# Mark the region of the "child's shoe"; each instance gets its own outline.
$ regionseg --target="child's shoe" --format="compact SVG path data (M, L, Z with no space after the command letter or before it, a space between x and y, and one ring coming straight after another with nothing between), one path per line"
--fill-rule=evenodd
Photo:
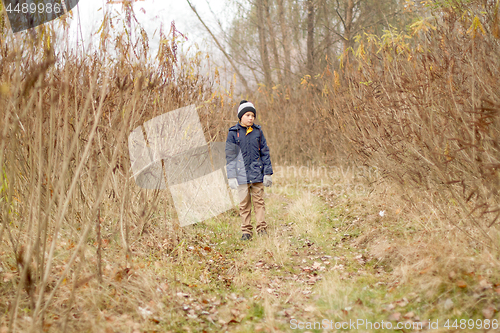
M251 240L252 236L252 235L247 233L243 233L241 239L243 241Z
M257 232L259 236L267 236L267 232L266 229L260 229L262 230L258 230L258 232Z

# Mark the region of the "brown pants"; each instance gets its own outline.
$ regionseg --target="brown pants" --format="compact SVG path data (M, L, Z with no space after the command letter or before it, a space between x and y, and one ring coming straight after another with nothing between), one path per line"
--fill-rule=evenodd
M251 206L253 202L257 224L256 230L258 232L267 228L264 216L265 216L264 191L264 187L263 183L255 183L251 184L238 185L238 193L240 201L239 207L240 209L240 215L242 219L242 233L252 234L253 227L251 221Z

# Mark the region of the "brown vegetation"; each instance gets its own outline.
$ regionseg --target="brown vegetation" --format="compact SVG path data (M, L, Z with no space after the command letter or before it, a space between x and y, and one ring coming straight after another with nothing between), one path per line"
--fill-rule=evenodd
M2 283L2 309L8 308L6 319L11 329L16 329L19 310L24 308L26 293L29 298L29 309L33 327L38 329L52 306L59 307L59 287L72 280L69 297L63 304L66 309L73 308L76 290L94 277L101 281L104 273L101 261L110 259L101 251L110 241L119 240L123 246L121 253L116 253L115 263L125 271L129 269L134 256L134 245L160 211L168 211L172 204L167 197L156 191L145 191L135 186L131 178L127 139L129 133L149 119L174 109L194 103L201 104L200 113L210 141L219 132L212 124L223 109L213 98L211 85L201 74L201 54L189 59L176 52L179 35L173 24L168 37L161 32L161 46L155 59L149 61L142 55L147 53L147 40L132 46L125 33L112 38L110 31L111 20L108 16L101 27L100 50L91 56L79 57L72 52L54 50L59 41L50 26L41 26L21 39L13 35L3 25L0 37L0 91L1 131L0 151L1 181L0 194L1 220L0 235L2 268L18 270L20 280L5 278ZM162 233L173 246L177 244L181 230L172 223ZM65 317L63 327L67 325L68 311L57 315ZM89 254L88 246L97 248L95 254Z
M228 329L229 324L268 318L266 330L276 330L278 312L284 310L283 320L291 319L284 309L297 290L305 291L299 283L315 284L321 264L313 261L295 275L291 249L305 248L303 255L326 261L327 247L348 258L356 248L360 256L350 262L356 271L324 276L324 313L346 318L351 302L361 307L370 297L351 284L350 291L364 300L359 302L335 285L352 277L371 288L379 277L387 284L384 294L405 286L421 296L426 309L442 303L442 297L463 297L463 313L477 316L480 308L491 309L483 317L494 317L492 306L500 293L497 273L500 212L498 197L500 160L499 151L499 2L428 2L426 9L433 16L415 21L408 32L388 25L382 34L361 33L364 23L374 24L367 13L354 19L352 1L344 1L344 10L325 1L320 5L342 18L335 26L342 36L333 48L330 24L308 0L303 21L289 10L294 3L279 0L275 9L270 1L259 0L256 14L261 29L256 32L262 69L256 69L245 55L235 60L254 75L256 82L264 81L253 97L276 164L377 166L383 178L356 180L370 191L352 202L345 193L324 194L321 186L347 186L345 174L335 176L338 184L322 183L314 197L304 197L302 188L290 195L270 194L269 214L276 220L270 238L243 250L238 243L235 212L228 212L204 225L180 229L168 191L141 190L132 182L126 135L144 122L167 111L195 103L208 141L224 141L227 129L234 121L235 94L233 83L226 93L218 89L220 78L217 69L210 80L200 74L203 63L200 54L190 58L178 53L176 43L182 36L172 24L169 36L163 34L156 58L147 60L148 42L142 29L143 42L132 44L126 33L110 36L111 19L107 16L100 31L100 51L83 57L55 49L56 37L49 27L40 27L20 39L8 33L0 21L0 296L0 316L11 330L91 330L99 320L132 322L130 330L141 328L135 322L143 316L143 328L160 324L181 332L204 312L210 313L206 322L197 321L198 328ZM286 26L286 16L307 27L307 44L302 58L296 54L305 40ZM487 299L470 305L465 300L487 290ZM283 37L283 50L269 43L269 34ZM218 323L211 321L222 301L226 305ZM286 187L291 177L277 176L276 188ZM232 287L246 297L226 297ZM297 178L297 184L307 187L313 179ZM290 269L286 279L271 269ZM312 236L323 246L309 250ZM171 319L151 317L152 308ZM377 210L385 211L390 218L377 218ZM239 35L252 32L232 31L235 44ZM227 247L216 247L211 243L227 241ZM269 263L253 263L266 255ZM331 59L334 52L341 52L338 60ZM369 314L376 316L376 301ZM320 315L311 307L308 315ZM331 204L327 208L316 196Z

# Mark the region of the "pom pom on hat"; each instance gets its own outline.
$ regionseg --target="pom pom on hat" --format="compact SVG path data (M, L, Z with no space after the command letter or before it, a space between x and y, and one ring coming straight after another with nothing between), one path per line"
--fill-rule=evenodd
M253 112L255 117L256 115L256 110L253 104L252 103L245 100L242 100L239 105L237 115L239 120L240 119L241 121L242 116L247 112Z

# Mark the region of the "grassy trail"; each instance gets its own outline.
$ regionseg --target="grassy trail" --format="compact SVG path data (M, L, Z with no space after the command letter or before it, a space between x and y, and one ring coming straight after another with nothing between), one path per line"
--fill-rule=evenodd
M213 219L172 232L163 222L167 215L160 214L144 227L144 234L131 243L132 259L128 267L121 263L122 251L117 233L106 239L103 257L104 274L103 283L99 284L92 274L95 264L95 248L88 246L81 258L90 264L62 286L52 307L48 309L42 329L48 332L70 331L91 332L314 332L335 331L372 332L388 330L377 329L377 325L403 325L399 332L409 332L430 329L435 332L453 331L453 321L445 328L446 319L479 319L484 328L484 320L498 320L497 307L499 297L498 272L485 273L489 267L480 267L472 271L457 268L433 254L413 263L408 261L411 256L403 257L404 251L425 253L415 247L425 233L424 227L403 214L405 208L392 199L391 189L376 181L352 174L329 178L329 182L313 177L284 177L276 174L272 189L266 189L266 217L269 227L267 236L254 236L253 240L245 242L240 241L240 220L235 209ZM17 324L21 330L29 324L29 300L25 299L26 316L21 313ZM3 274L3 294L7 289L12 275ZM72 244L63 242L69 250L60 249L59 258L67 257ZM68 306L72 288L76 289L72 305ZM455 254L464 260L468 260L463 252Z
M331 202L333 193L327 190L332 187L323 183L323 187L305 179L295 179L296 186L284 188L284 179L277 178L273 189L267 190L266 199L267 219L270 223L269 234L263 237L255 236L251 242L240 242L239 217L236 211L230 212L219 218L193 226L189 232L191 240L183 243L165 259L166 268L155 259L153 265L161 266L158 271L168 275L175 271L175 282L169 283L165 297L168 328L174 331L216 331L225 330L235 332L285 332L293 330L295 323L299 329L299 322L317 322L322 319L337 320L349 319L359 310L364 314L364 318L379 318L379 312L369 308L378 306L371 297L385 295L387 274L377 260L368 258L366 251L355 244L360 234L359 225L363 219L354 211L364 211L364 215L377 215L379 209L373 206L371 212L366 211L368 191L354 198L348 195L334 196L338 203Z

